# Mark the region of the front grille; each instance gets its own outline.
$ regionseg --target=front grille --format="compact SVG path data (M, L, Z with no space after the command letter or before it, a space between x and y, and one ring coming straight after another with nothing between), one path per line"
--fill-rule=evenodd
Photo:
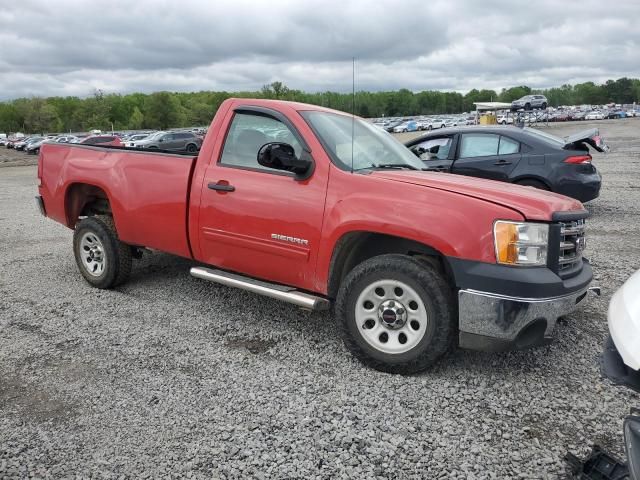
M572 272L581 266L582 262L582 254L586 246L585 231L585 219L578 220L560 223L560 238L558 262L558 272L561 276Z

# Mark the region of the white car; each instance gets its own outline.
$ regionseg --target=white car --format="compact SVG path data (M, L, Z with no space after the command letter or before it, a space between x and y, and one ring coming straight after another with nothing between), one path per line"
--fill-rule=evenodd
M448 126L453 126L452 121L441 118L436 118L431 120L432 128L435 129L441 128L445 128Z
M503 125L509 124L513 124L514 122L514 120L512 116L505 115L501 115L497 117L497 123Z
M415 123L417 123L418 130L432 130L433 126L432 125L432 121L428 119L423 119L425 120L419 120Z
M614 384L627 387L640 393L640 269L622 285L622 286L613 296L610 302L608 313L608 322L610 337L607 341L601 361L601 371L603 375L611 380ZM627 456L628 476L620 476L632 480L640 480L640 415L635 414L628 415L623 421L624 443Z
M600 112L596 111L592 111L588 113L587 113L584 118L586 120L602 120L604 119L604 115Z
M610 303L608 313L608 321L611 337L625 365L640 374L640 270L632 275L613 296Z
M130 137L126 139L125 146L130 147L135 147L136 145L135 141L139 141L145 139L151 135L152 134L135 134L130 136Z

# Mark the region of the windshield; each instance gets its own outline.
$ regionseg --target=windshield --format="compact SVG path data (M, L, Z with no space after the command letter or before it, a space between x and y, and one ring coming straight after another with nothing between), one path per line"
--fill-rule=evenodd
M408 165L421 170L424 166L421 161L402 144L386 132L369 123L357 118L352 122L352 116L316 111L305 111L300 113L317 135L332 159L340 168L358 170L374 168L380 165Z

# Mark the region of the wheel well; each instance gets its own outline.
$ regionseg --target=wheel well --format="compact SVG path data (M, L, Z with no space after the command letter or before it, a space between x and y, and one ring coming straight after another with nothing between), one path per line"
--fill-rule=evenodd
M84 216L91 216L101 214L112 214L110 203L106 192L99 187L89 184L77 183L71 185L66 192L65 201L65 207L67 226L73 229L79 217Z
M519 183L523 181L532 180L541 183L547 187L551 191L552 187L551 186L546 179L540 177L530 176L526 176L524 177L520 177L516 179L514 179L512 183L517 184L521 184Z
M408 239L373 232L360 231L349 233L340 238L334 249L330 266L328 289L329 298L335 298L343 280L350 271L361 263L375 256L394 253L412 256L433 266L448 279L453 279L450 267L444 256L435 249L427 245Z

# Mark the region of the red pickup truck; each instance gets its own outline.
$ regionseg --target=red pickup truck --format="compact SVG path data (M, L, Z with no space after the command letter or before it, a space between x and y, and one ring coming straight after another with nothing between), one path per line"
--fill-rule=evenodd
M582 257L586 211L577 200L527 187L448 174L422 171L421 161L387 133L361 119L321 107L283 101L231 99L221 104L197 157L113 147L58 144L43 145L38 164L39 193L37 200L42 213L74 230L73 250L80 272L93 287L111 288L127 280L132 262L146 247L189 258L201 264L190 269L193 276L294 303L306 309L321 310L333 305L346 346L364 363L388 372L406 373L424 370L454 345L492 351L533 346L549 341L557 318L570 312L585 299L593 273L587 260Z

